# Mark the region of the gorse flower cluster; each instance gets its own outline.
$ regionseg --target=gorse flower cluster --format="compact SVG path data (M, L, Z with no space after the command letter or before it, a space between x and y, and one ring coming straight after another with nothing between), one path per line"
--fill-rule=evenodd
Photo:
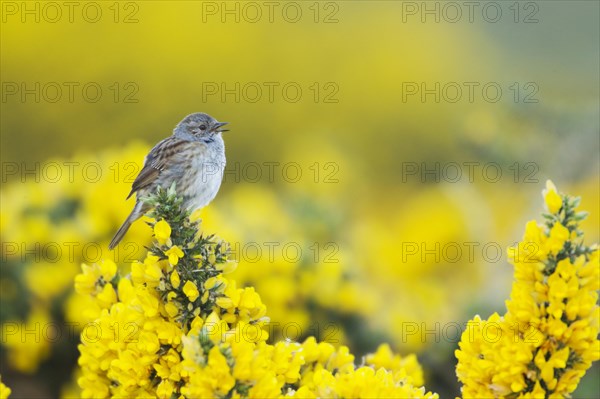
M4 184L0 190L1 203L0 232L3 239L0 320L4 335L0 345L4 363L12 370L26 374L49 391L51 396L65 395L78 396L78 387L71 380L76 369L77 340L68 338L99 316L98 300L73 293L73 279L80 271L82 263L90 264L113 261L119 270L129 270L133 261L144 259L150 236L148 226L140 222L134 224L122 244L113 251L108 251L107 244L130 210L128 206L117 206L106 198L125 198L149 148L146 144L132 143L122 148L102 150L94 154L79 153L68 159L53 159L50 165L77 165L72 175L63 167L61 177L52 180L37 176ZM376 289L383 279L368 280L367 275L374 275L374 264L387 281L404 282L402 297L420 301L419 311L400 302L392 304L386 314L412 309L402 318L414 320L424 313L433 319L439 315L429 310L439 309L439 301L427 302L427 292L440 291L441 285L433 283L434 269L423 270L415 276L399 275L391 277L383 269L384 261L390 267L399 263L400 259L388 258L371 264L361 260L349 248L365 250L365 261L380 249L366 250L370 241L382 241L381 232L371 231L368 239L362 236L353 238L341 224L350 206L359 206L359 201L342 207L334 199L343 185L318 185L299 182L278 191L260 184L232 184L202 214L204 229L218 232L231 243L232 257L242 264L229 277L240 286L251 286L258 290L273 322L269 327L270 338L287 337L300 341L310 336L333 343L348 344L362 353L375 346L374 337L379 341L388 340L397 347L403 345L393 327L376 325L381 318L376 311L389 301L389 294ZM88 164L101 172L96 176L79 173ZM320 186L330 190L328 197L317 191ZM367 215L370 210L364 203L358 212ZM330 153L321 153L321 160L331 159ZM417 287L416 281L427 281L426 287ZM305 152L297 152L300 161ZM284 332L284 326L294 326Z
M139 143L130 145L120 150L104 150L93 156L80 153L70 159L55 159L49 165L76 165L75 170L89 164L101 170L97 177L74 172L70 174L59 168L59 179L46 179L41 176L3 185L0 194L1 203L0 232L2 236L2 272L0 276L0 285L2 289L2 303L0 307L0 322L6 329L0 346L10 368L23 373L46 375L48 370L39 370L50 364L60 362L64 367L52 370L53 379L45 379L44 384L55 386L69 378L73 366L69 360L76 351L75 340L48 339L71 329L77 331L90 320L82 317L83 310L93 304L73 292L73 279L80 270L81 262L99 260L119 220L127 216L125 207L117 207L104 199L114 197L124 198L127 194L126 184L114 184L123 179L123 173L132 171L114 167L123 159L142 159L147 152L147 146ZM131 244L141 247L146 244L147 234L143 234L144 225L133 226L129 236L130 248L109 254L118 264L120 259L135 259ZM21 333L30 330L30 335ZM66 349L71 353L65 357ZM59 370L63 375L57 376Z
M365 358L361 366L356 367L354 357L345 346L338 347L309 338L302 343L286 341L268 344L266 308L257 292L251 287L237 288L235 282L223 276L236 266L229 258L229 249L227 243L201 233L199 218L183 211L173 189L159 192L149 200L155 208L150 214L155 240L143 262L133 264L129 276L120 276L114 263L108 260L91 266L85 265L75 281L77 292L94 297L96 305L92 310L96 320L82 331L79 363L83 372L78 381L84 397L226 397L418 397L437 398L422 388L422 373L414 355L404 358L393 355L387 346L381 346L376 353Z
M470 398L488 397L555 398L568 397L575 389L592 362L600 358L598 294L600 271L598 246L585 246L577 224L586 217L585 213L575 211L580 199L558 194L552 183L548 181L544 196L548 213L542 226L531 220L527 225L523 241L508 251L515 268L515 280L505 316L494 314L487 320L482 320L477 316L464 332L456 355L458 359L457 375L462 384L463 397Z
M356 201L341 210L336 200L343 185L329 185L330 196L324 196L314 185L292 184L293 195L281 194L260 184L231 184L217 202L202 212L203 228L226 237L231 246L204 236L203 252L193 252L181 234L184 219L170 220L175 214L156 216L151 228L140 222L135 224L118 250L106 253L107 242L130 210L105 199L126 197L137 168L121 160L142 160L149 147L139 143L126 147L57 161L99 165L103 172L98 181L77 174L54 181L30 180L2 185L0 229L3 239L0 318L5 381L19 395L18 373L27 373L32 384L47 387L49 396L81 397L80 389L68 380L78 378L95 395L118 395L125 385L147 380L146 391L156 396L156 387L181 393L184 386L191 386L183 368L185 336L216 337L228 333L216 346L248 346L269 365L284 347L300 365L300 383L282 383L280 392L298 391L313 377L330 389L332 380L321 378L319 367L334 376L340 389L351 387L335 367L350 358L328 343L345 344L362 353L384 340L406 351L428 350L434 342L419 335L399 334L406 322L420 321L445 323L456 319L481 282L482 261L452 263L422 255L432 242L473 241L469 231L485 231L497 241L522 213L513 211L527 200L517 194L512 210L503 210L506 197L480 193L492 206L490 217L498 218L497 229L470 225L472 219L458 205L478 203L434 185L418 193L400 208L389 202L374 209L369 202ZM539 387L536 393L561 392L561 384L571 378L571 391L594 355L585 338L594 337L595 296L593 266L598 253L580 244L573 199L563 207L563 197L550 187L545 196L550 216L545 226L528 223L526 238L514 251L516 281L507 315L471 321L462 345L464 355L459 367L465 397L476 392L500 396L510 388L514 397ZM389 370L395 380L414 386L424 385L421 370L414 356L398 357L383 345L374 354L351 362ZM82 345L90 348L80 361L90 363L74 370L78 340L70 339L73 328L78 335L83 327ZM313 334L319 351L331 352L329 359L299 358L309 352ZM397 250L398 242L426 243L414 256ZM289 242L303 249L302 255L292 261L281 250ZM596 181L592 179L577 187L592 201ZM452 369L452 361L442 354L445 363L429 365L433 373ZM362 222L344 226L344 214L364 214ZM84 296L72 292L73 282L82 262L87 264L76 285ZM284 336L304 343L265 344ZM559 341L547 338L551 331L556 335L566 328ZM198 235L194 217L186 228ZM265 244L282 243L272 254ZM272 323L267 320L263 304L267 305ZM370 379L371 370L364 369L363 379ZM224 355L231 366L231 354Z

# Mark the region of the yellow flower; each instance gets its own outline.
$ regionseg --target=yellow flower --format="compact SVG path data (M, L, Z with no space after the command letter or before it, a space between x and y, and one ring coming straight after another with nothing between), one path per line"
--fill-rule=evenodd
M108 308L117 301L117 297L116 293L112 284L106 284L103 288L101 292L96 296L98 303L102 308Z
M116 274L117 268L116 264L113 261L105 259L98 263L90 266L82 263L82 270L83 272L75 277L75 288L78 293L83 294L94 294L100 291L104 285L112 280Z
M156 353L160 347L160 344L156 333L149 331L142 331L139 336L137 343L138 350L152 354Z
M161 220L155 224L153 229L155 237L159 244L164 245L171 245L171 239L170 241L171 231L171 227L165 220Z
M191 302L194 302L198 297L199 296L199 292L195 283L189 280L184 284L183 288L183 292Z
M169 263L175 267L178 263L179 259L183 257L184 256L184 252L178 246L174 246L163 253L168 256Z
M131 302L135 302L140 305L146 317L153 317L158 314L159 306L159 299L157 294L155 290L142 286L136 287L136 298Z
M558 193L556 188L552 181L548 180L546 182L546 188L543 192L544 200L547 208L550 213L554 214L558 213L562 206L562 199Z
M557 254L562 248L564 244L569 238L569 230L559 222L556 222L551 229L549 237L547 244L548 251L553 254Z
M236 270L237 266L237 262L229 261L223 263L215 265L216 269L223 272L223 274L227 274L231 273Z
M221 275L217 276L208 278L204 284L205 289L208 290L216 290L219 292L223 292L228 285L228 281L224 279Z
M151 287L155 287L159 285L160 280L163 276L161 265L158 257L153 255L149 255L144 259L143 263L138 262L132 263L132 268L131 275L133 283L138 285L142 284Z
M107 281L108 281L112 280L114 276L115 276L117 271L117 267L115 263L113 261L106 259L104 259L99 263L101 276Z
M211 385L214 391L215 396L226 396L235 384L235 379L231 376L231 372L227 360L221 352L219 347L215 346L209 351L208 362L205 372L211 377Z
M120 301L125 303L129 303L135 296L135 289L130 279L122 278L119 282L117 288L118 296Z
M1 375L0 378L0 399L6 399L10 396L11 392L11 389L4 385L1 380Z
M204 323L204 319L198 316L197 316L192 320L189 333L191 335L198 335Z
M85 264L82 264L82 268L83 272L75 277L75 289L77 293L84 295L89 295L94 294L97 288L96 286L100 274L99 269L96 265L89 266Z
M515 267L514 281L505 316L495 314L483 321L478 317L468 323L468 328L463 334L456 355L458 362L456 369L457 375L463 385L461 389L463 398L482 397L519 397L526 398L549 397L569 397L592 362L600 357L598 336L599 328L597 320L600 309L597 304L598 271L597 250L583 245L577 226L582 217L573 210L579 201L567 196L564 199L564 220L554 222L549 231L543 230L534 222L528 222L524 239L512 251L512 261ZM549 211L556 214L560 208L554 186L548 182L545 198ZM536 252L527 249L532 244L539 244L541 250ZM532 360L536 368L531 368Z
M170 280L172 287L176 289L179 287L180 283L180 278L178 272L175 270L173 270L170 276Z
M171 302L167 302L169 303L165 304L165 310L169 316L169 317L174 318L179 312L179 310L175 304Z
M257 380L254 386L249 390L248 394L248 398L275 398L281 396L281 388L283 384L281 381L279 381L274 373L266 373L263 377Z
M420 386L424 383L422 370L415 355L410 355L403 358L400 355L394 354L388 344L381 344L375 353L366 356L366 363L376 369L380 368L384 368L389 371L394 372L397 379L401 379L406 381L413 385Z
M555 373L555 369L565 369L569 354L569 348L567 347L552 353L548 360L546 360L546 355L545 351L539 350L534 360L536 366L540 369L541 377L547 385L549 389L554 389L558 381L554 377Z
M224 333L228 330L228 324L219 317L217 313L213 311L206 319L202 329L206 335L210 338L212 342L216 343L220 342L222 338Z
M161 320L160 319L155 321L153 324L157 333L159 340L162 345L170 345L177 346L181 343L182 339L183 332L179 325L171 321Z
M156 393L159 398L163 399L170 399L172 396L174 389L174 383L167 379L163 379L159 385L157 387Z

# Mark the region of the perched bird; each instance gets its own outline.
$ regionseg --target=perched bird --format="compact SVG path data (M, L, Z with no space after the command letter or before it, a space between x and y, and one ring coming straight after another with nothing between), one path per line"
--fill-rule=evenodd
M159 186L167 190L174 182L177 195L183 198L183 206L191 211L206 206L216 195L220 187L226 160L224 142L221 133L227 131L221 128L228 122L219 122L207 114L201 113L194 113L185 117L175 128L172 135L155 145L145 159L144 166L133 183L131 191L126 199L136 192L136 203L132 211L115 235L109 245L110 250L117 246L133 222L140 218L151 207L141 200L150 194L154 194Z

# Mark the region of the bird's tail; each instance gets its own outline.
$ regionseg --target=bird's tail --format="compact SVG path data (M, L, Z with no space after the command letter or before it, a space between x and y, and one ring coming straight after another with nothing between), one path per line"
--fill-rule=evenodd
M141 216L139 208L137 203L132 211L118 230L112 239L109 245L110 250L114 249L119 243L125 235L133 222L135 221Z

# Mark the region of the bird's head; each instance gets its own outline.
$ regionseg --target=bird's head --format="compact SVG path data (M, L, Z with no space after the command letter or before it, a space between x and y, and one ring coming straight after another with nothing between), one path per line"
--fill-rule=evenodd
M219 135L227 130L221 128L228 123L226 122L219 122L208 114L202 113L194 113L187 116L181 121L177 125L174 130L174 134L179 137L191 141L201 141L207 143L211 142Z

